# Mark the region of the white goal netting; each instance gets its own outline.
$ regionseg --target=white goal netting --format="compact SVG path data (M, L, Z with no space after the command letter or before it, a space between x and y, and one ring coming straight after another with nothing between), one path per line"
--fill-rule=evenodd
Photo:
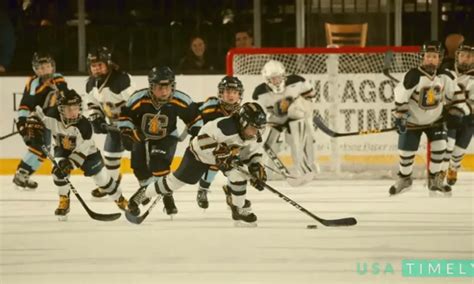
M393 55L390 66L390 73L399 80L409 69L419 65L418 47L383 47L382 48L298 49L235 49L229 52L227 60L227 73L235 75L242 79L246 90L245 95L248 100L255 87L264 81L259 73L269 59L278 60L284 64L288 74L297 74L303 76L313 84L316 93L315 108L315 115L319 115L329 128L340 133L387 128L392 126L391 111L394 106L394 97L393 90L396 84L382 73L385 65L384 60L388 49ZM394 176L398 170L397 133L393 132L378 134L333 138L318 130L315 135L316 146L321 173L321 177L328 176L380 178ZM423 176L426 162L426 140L422 140L415 164L415 176ZM288 149L279 155L285 162L291 164Z

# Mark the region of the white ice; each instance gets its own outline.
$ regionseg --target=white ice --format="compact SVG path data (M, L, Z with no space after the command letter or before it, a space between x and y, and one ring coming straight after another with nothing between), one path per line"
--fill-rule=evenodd
M249 187L248 196L258 217L258 228L236 228L226 207L221 187L225 180L220 175L212 187L209 209L204 212L195 204L196 186L186 186L174 195L179 212L172 221L162 211L162 205L155 207L148 219L141 225L129 224L124 216L113 222L102 222L91 220L72 194L72 208L67 222L58 222L53 213L58 203L56 191L50 176L34 176L41 186L34 192L17 191L12 185L10 176L0 176L0 283L82 283L295 283L473 283L473 278L402 278L401 271L401 259L473 259L474 246L473 229L473 196L474 174L461 174L452 198L430 198L422 180L415 181L412 191L396 197L387 196L391 180L332 180L314 181L305 187L291 188L283 181L269 183L318 216L329 219L353 216L360 222L354 227L329 228L321 225L269 191L259 192ZM110 213L119 212L111 200L94 200L90 195L92 180L74 175L71 180L94 211ZM357 271L357 263L371 265L377 263L383 268L388 264L394 268L394 273L370 272L361 276ZM124 193L128 197L136 190L136 183L133 176L127 175L123 183ZM305 229L308 224L318 224L317 230Z

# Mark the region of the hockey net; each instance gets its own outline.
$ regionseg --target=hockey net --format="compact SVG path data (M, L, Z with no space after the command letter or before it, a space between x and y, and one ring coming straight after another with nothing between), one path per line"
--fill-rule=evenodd
M393 90L396 84L382 73L385 66L384 61L387 52L391 52L393 56L390 66L390 73L400 80L405 72L419 65L419 47L371 47L365 48L345 47L343 48L272 48L232 49L227 56L227 74L238 76L243 82L246 90L245 99L249 100L255 87L264 81L260 74L265 63L271 59L280 61L285 65L287 74L297 74L306 78L314 87L316 93L315 112L330 129L342 133L392 127L391 112L394 106L394 97ZM398 171L397 132L378 134L333 138L320 131L316 131L315 135L317 158L321 172L320 177L345 177L374 178L393 177ZM422 140L415 162L414 176L424 176L427 148L426 140ZM291 167L291 159L288 148L278 155Z

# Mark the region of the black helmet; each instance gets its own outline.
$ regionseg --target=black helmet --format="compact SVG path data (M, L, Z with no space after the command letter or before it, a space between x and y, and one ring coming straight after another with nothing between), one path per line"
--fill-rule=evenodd
M103 46L98 48L94 49L88 53L87 58L87 63L89 66L93 63L98 62L102 62L108 65L111 64L112 60L112 55L108 48Z
M423 44L420 53L421 61L421 67L426 71L431 74L435 73L440 64L442 60L442 57L444 53L443 47L441 42L437 41L428 41ZM431 64L427 65L423 65L423 60L426 53L432 53L430 52L438 53L439 55L439 63L436 65Z
M470 70L474 68L474 63L468 62L459 63L459 53L462 52L466 52L471 53L471 56L474 56L474 45L466 41L463 41L456 51L455 56L455 67L458 73L465 73Z
M261 135L260 131L264 129L266 125L267 121L266 119L266 115L262 107L258 103L252 102L248 102L243 104L238 114L239 118L239 123L242 132L247 126L253 126L259 130L258 136Z
M171 96L165 100L159 100L151 93L151 97L154 103L159 105L165 103L170 100L174 92L176 83L175 80L175 75L171 68L166 66L161 67L153 67L151 71L149 72L148 76L148 80L150 88L150 93L154 85L171 85L172 90L171 92Z
M35 73L38 77L43 77L41 78L46 79L51 78L55 71L55 61L52 56L48 53L44 52L36 52L33 54L32 63L32 67ZM52 67L52 73L44 74L40 74L38 69L41 65L46 63L50 63Z
M78 122L81 117L82 109L82 98L75 90L71 89L65 91L60 94L58 101L58 108L60 115L62 121L65 126L68 126ZM79 114L77 117L71 118L67 118L66 109L66 107L71 106L75 106L75 105L79 106Z
M219 99L222 106L225 110L231 113L235 111L239 108L242 97L244 90L242 82L236 77L230 76L226 76L221 79L221 80L218 85L218 87ZM226 89L236 89L239 93L240 99L237 103L231 104L227 102L224 101L222 96L223 94Z

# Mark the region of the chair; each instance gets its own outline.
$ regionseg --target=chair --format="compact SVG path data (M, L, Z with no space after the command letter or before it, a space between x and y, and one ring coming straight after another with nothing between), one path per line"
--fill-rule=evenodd
M356 46L365 47L366 45L368 25L367 23L359 24L335 24L325 23L326 39L328 46L336 45L339 46Z

